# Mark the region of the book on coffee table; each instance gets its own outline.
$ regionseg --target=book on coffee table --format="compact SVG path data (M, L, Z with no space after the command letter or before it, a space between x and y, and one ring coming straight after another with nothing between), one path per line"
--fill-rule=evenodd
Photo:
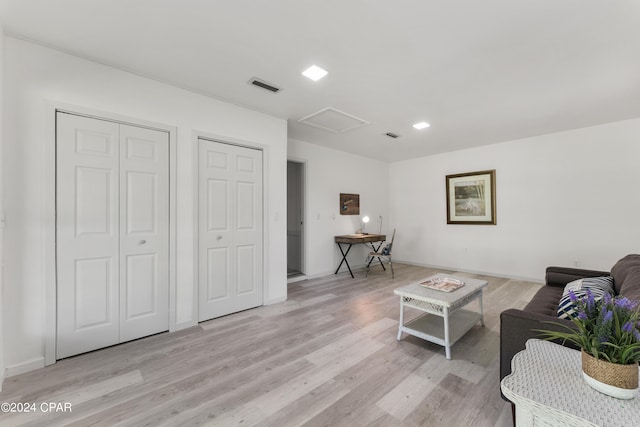
M435 277L437 278L430 279L420 283L421 286L432 289L445 292L451 292L456 290L464 286L464 282L460 280L452 278L442 277Z

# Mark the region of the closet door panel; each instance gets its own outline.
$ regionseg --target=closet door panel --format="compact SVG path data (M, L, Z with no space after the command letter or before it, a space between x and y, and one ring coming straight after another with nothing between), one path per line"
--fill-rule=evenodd
M118 195L119 131L118 124L57 112L56 158L56 240L57 262L57 344L56 355L58 359L119 343L119 199Z
M262 305L263 301L263 283L262 279L263 259L263 222L262 151L208 140L199 139L199 233L198 237L199 283L199 320L202 321Z
M169 314L169 200L168 196L169 180L168 166L169 140L167 132L125 125L120 125L121 152L120 161L120 198L122 206L120 212L120 252L121 256L120 295L120 338L121 342L168 330Z
M168 330L169 317L169 138L166 132L142 128L59 112L57 116L56 159L57 353L58 359Z

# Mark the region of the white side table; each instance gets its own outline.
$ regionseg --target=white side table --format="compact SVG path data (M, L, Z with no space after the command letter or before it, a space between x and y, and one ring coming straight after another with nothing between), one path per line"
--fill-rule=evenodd
M535 426L636 426L640 425L640 400L638 396L630 400L619 400L600 393L586 384L582 376L581 352L546 341L531 339L526 342L526 349L516 354L512 361L512 374L504 378L501 383L501 389L504 395L516 405L516 427Z
M443 274L437 274L394 290L395 294L400 296L400 314L399 327L397 339L400 340L403 332L440 345L444 346L446 359L451 359L450 347L479 321L484 327L482 299L482 290L488 283L487 281ZM464 286L450 293L423 287L420 283L438 276L444 276L454 278L466 282ZM425 314L405 324L404 319L404 307L410 307L421 311ZM479 312L461 309L475 300L479 301Z

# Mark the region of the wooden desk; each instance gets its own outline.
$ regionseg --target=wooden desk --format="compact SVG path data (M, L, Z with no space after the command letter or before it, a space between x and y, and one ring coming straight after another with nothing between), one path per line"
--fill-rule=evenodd
M347 256L351 248L355 244L362 244L371 243L372 249L376 252L386 239L386 235L378 234L351 234L345 235L335 236L335 241L339 248L342 255L342 259L334 274L337 274L343 263L345 263L353 279L354 276L347 260ZM341 244L347 244L348 246L346 252L342 248ZM377 247L373 246L375 242L380 242ZM369 262L369 264L373 261L373 257ZM382 268L385 269L385 268L381 261Z

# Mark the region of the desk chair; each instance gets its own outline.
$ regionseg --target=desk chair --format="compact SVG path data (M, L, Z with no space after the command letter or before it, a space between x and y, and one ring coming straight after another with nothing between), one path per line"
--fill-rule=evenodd
M383 261L388 261L392 272L392 278L394 278L394 273L392 261L392 249L395 237L396 230L394 229L390 243L385 245L381 245L379 251L371 251L368 255L366 261L367 266L366 277L368 276L370 265L374 260L376 257L384 269Z

